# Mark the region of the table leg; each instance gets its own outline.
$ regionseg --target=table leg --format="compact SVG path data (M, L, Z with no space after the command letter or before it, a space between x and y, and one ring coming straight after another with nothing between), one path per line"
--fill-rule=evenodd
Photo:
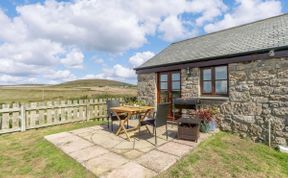
M116 132L116 135L120 135L119 134L122 129L121 125L122 127L122 121L119 116L117 112L114 112L115 115L119 121L119 123L120 123L118 128ZM125 119L126 119L126 118L125 117Z
M126 132L125 124L130 118L131 117L131 113L128 113L127 117L125 119L121 120L119 116L117 115L119 114L116 115L120 122L120 125L116 133L117 136L123 131L125 134L128 140L131 141L131 139L127 131Z
M147 115L151 110L147 110L141 118L141 114L139 117L139 123L137 127L135 127L139 129L141 126L140 122L144 120ZM146 128L150 134L151 134L151 133L147 125L145 125Z

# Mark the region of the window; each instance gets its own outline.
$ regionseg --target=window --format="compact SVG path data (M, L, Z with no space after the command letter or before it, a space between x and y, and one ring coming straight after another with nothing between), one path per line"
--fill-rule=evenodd
M212 95L227 96L228 94L228 75L227 66L215 66L217 67L202 68L201 71L201 94L204 95Z

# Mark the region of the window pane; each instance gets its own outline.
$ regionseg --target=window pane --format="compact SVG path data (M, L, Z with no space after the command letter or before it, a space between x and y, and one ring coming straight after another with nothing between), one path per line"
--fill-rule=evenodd
M168 102L168 91L161 91L160 94L160 103L163 103Z
M216 81L216 88L215 86L216 93L221 93L226 94L227 92L227 81Z
M172 90L180 90L180 81L176 81L178 82L172 82Z
M203 72L203 80L211 80L211 69L204 69Z
M227 66L223 66L219 67L215 67L215 73L216 79L227 79Z
M180 95L180 91L172 91L172 95L173 99L180 98L181 96Z
M212 91L212 86L211 81L204 81L203 84L203 93L211 93Z
M160 77L160 81L168 81L168 75L166 74L161 74Z
M168 88L168 83L166 82L161 82L160 85L160 89L163 90L167 90Z
M180 73L172 73L172 80L180 80Z

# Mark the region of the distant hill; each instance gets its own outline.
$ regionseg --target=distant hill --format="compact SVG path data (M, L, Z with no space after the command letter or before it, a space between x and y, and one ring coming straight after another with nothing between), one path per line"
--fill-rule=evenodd
M69 88L82 87L80 88L87 87L102 87L106 86L115 87L135 87L135 85L130 84L122 82L112 80L100 79L82 79L84 80L79 80L71 81L55 85L52 85L52 87L58 87Z
M20 87L28 87L26 88L33 87L44 87L49 85L45 84L18 84L16 85L0 85L0 89L2 87L6 88L4 87L10 87L15 88L13 87L17 88L16 87L22 88Z

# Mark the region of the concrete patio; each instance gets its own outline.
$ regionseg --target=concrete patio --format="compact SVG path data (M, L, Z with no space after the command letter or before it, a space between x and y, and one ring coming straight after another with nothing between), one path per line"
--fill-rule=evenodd
M46 136L45 139L52 143L64 152L77 161L97 176L102 177L134 177L153 177L167 169L192 150L202 141L208 138L211 134L200 134L200 138L197 143L189 141L179 140L175 138L177 129L177 125L168 125L168 140L165 139L165 127L157 129L158 141L158 146L155 148L154 141L154 137L148 133L145 127L141 128L140 134L136 133L131 142L127 141L124 134L117 136L108 129L106 125L101 125L79 129L68 132L64 132ZM133 120L129 121L129 125L136 125L137 121ZM134 132L130 132L130 136L134 134Z

